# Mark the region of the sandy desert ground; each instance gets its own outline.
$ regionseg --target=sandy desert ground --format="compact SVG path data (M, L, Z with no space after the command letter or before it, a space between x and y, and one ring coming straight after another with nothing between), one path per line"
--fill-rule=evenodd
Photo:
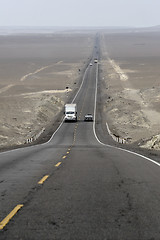
M60 111L62 111L65 102L67 102L70 95L78 86L83 70L92 53L94 36L93 34L75 34L70 33L64 34L62 32L58 34L37 34L0 36L0 148L9 147L16 145L20 145L24 144L32 139L34 140L40 136L46 130L48 126L55 122Z
M106 33L101 34L101 76L105 84L105 91L103 91L104 99L104 113L106 113L106 119L112 135L117 136L124 140L127 143L135 143L141 147L160 150L160 33L158 32L153 33L149 32L131 32L129 33L110 34Z
M68 100L72 93L78 88L84 69L92 54L94 43L95 32L69 32L37 34L5 35L0 35L0 148L1 150L15 146L25 144L32 139L35 140L44 134L47 129L53 127L56 122L58 114L63 110L64 105ZM160 125L159 123L160 115L160 32L117 32L114 32L102 30L99 35L100 37L101 58L99 63L100 69L100 80L104 86L101 90L103 97L103 115L110 132L113 137L118 136L120 140L129 144L134 143L138 146L145 148L160 150Z

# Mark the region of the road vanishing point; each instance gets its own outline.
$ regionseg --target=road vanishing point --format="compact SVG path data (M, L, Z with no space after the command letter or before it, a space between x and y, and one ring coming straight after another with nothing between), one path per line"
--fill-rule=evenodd
M4 152L0 154L0 239L15 240L117 240L156 240L160 239L160 173L159 164L150 159L123 149L118 148L108 143L103 143L101 139L105 133L108 139L112 138L106 132L100 131L97 137L98 126L101 125L102 116L97 117L97 104L101 104L97 97L98 95L97 87L99 83L99 63L94 63L94 59L99 57L97 52L98 46L98 39L95 44L97 44L93 51L92 61L93 65L88 64L85 71L81 85L72 102L77 104L78 110L78 121L74 123L62 122L52 137L47 143L29 147ZM94 114L94 122L84 122L84 115L88 113Z

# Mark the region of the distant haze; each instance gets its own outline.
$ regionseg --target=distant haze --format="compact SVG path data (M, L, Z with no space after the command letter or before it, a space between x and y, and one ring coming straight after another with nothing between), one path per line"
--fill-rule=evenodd
M67 26L87 26L118 26L141 27L145 27L149 26L160 25L160 0L0 0L0 26Z

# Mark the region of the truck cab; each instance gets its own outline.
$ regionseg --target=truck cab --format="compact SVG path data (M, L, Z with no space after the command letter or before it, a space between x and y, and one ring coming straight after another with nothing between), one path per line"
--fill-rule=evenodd
M77 119L77 105L75 104L66 104L65 107L65 118L64 118L66 122L69 121L75 121L76 123Z

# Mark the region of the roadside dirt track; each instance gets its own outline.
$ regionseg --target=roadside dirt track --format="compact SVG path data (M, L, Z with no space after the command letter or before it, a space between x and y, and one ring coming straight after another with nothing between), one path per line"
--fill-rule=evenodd
M63 109L65 102L69 101L71 94L78 88L85 66L90 60L94 45L95 32L83 33L36 34L24 35L16 35L0 36L0 114L0 148L2 149L19 145L23 145L32 139L34 140L52 128L56 125L57 117ZM159 123L160 115L160 67L160 33L157 32L153 33L136 32L124 33L113 33L103 31L100 35L101 57L99 64L100 70L100 80L103 86L101 90L103 97L103 112L105 120L112 134L127 143L133 143L144 148L160 150L160 127Z
M0 148L11 147L15 145L21 145L25 144L29 141L34 140L42 134L49 127L53 126L57 116L62 111L65 102L67 102L71 93L78 87L82 72L92 53L93 45L93 34L62 34L19 35L0 36L0 114Z
M145 33L139 32L135 33L111 34L103 33L101 36L101 77L105 84L105 90L103 91L104 99L104 113L106 113L106 118L111 132L122 139L127 143L135 143L140 146L146 148L159 150L160 146L160 126L159 122L160 116L160 67L159 69L160 61L160 33Z

